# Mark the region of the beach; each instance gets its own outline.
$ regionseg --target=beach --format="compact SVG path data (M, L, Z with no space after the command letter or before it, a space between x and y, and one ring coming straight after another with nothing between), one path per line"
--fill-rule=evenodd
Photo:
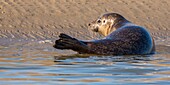
M112 12L118 13L122 15L130 21L141 26L145 27L150 31L152 35L156 40L160 38L164 38L165 39L169 38L170 24L169 25L170 10L169 5L170 7L170 2L166 0L137 0L139 1L133 0L78 0L21 0L1 0L0 3L0 38L3 38L8 39L12 38L19 39L17 38L30 39L45 39L58 38L59 33L65 33L77 38L82 39L92 39L97 37L95 36L90 35L90 33L88 29L87 24L91 22L101 15L105 13Z

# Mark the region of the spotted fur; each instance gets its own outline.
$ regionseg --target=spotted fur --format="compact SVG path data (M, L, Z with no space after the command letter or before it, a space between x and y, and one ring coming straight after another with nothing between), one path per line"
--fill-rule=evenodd
M101 16L97 19L91 23L89 25L90 29L95 32L98 32L103 35L106 36L105 38L98 40L84 41L78 40L69 36L65 34L60 34L60 39L58 40L56 40L54 47L58 49L71 49L80 53L98 54L105 55L127 55L146 54L150 54L155 52L155 46L154 41L151 36L149 32L146 29L146 28L136 25L132 23L119 14L115 13L108 13Z

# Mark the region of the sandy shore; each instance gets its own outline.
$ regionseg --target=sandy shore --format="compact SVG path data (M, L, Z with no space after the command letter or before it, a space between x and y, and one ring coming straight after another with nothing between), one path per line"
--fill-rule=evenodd
M1 0L0 3L0 38L4 38L7 39L11 38L38 39L55 38L57 37L59 33L63 32L75 37L82 39L90 39L93 37L90 34L89 30L87 28L87 24L102 14L108 12L116 12L121 14L129 20L139 25L146 27L152 34L155 39L162 38L166 39L170 37L170 23L169 25L170 19L170 1L168 0Z

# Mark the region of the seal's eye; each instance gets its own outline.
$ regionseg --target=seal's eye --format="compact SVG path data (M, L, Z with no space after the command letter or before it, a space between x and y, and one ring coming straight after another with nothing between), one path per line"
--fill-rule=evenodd
M107 21L103 20L103 24L104 23Z
M98 20L97 23L101 23L101 20Z

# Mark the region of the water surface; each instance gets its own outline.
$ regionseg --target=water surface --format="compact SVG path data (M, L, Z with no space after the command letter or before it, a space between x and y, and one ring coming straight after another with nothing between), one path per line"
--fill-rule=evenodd
M78 84L83 85L89 84L104 85L109 84L114 85L112 84L119 85L117 84L134 85L139 84L143 85L145 84L156 85L154 84L161 85L165 85L170 83L170 45L157 45L157 53L153 55L140 55L118 56L107 56L85 55L74 55L74 52L70 51L64 51L53 49L51 41L45 40L47 41L40 41L24 42L18 41L17 43L6 45L7 42L2 44L0 47L0 84L4 85L8 84L19 85L27 84L44 85L60 85L71 84L73 85Z

